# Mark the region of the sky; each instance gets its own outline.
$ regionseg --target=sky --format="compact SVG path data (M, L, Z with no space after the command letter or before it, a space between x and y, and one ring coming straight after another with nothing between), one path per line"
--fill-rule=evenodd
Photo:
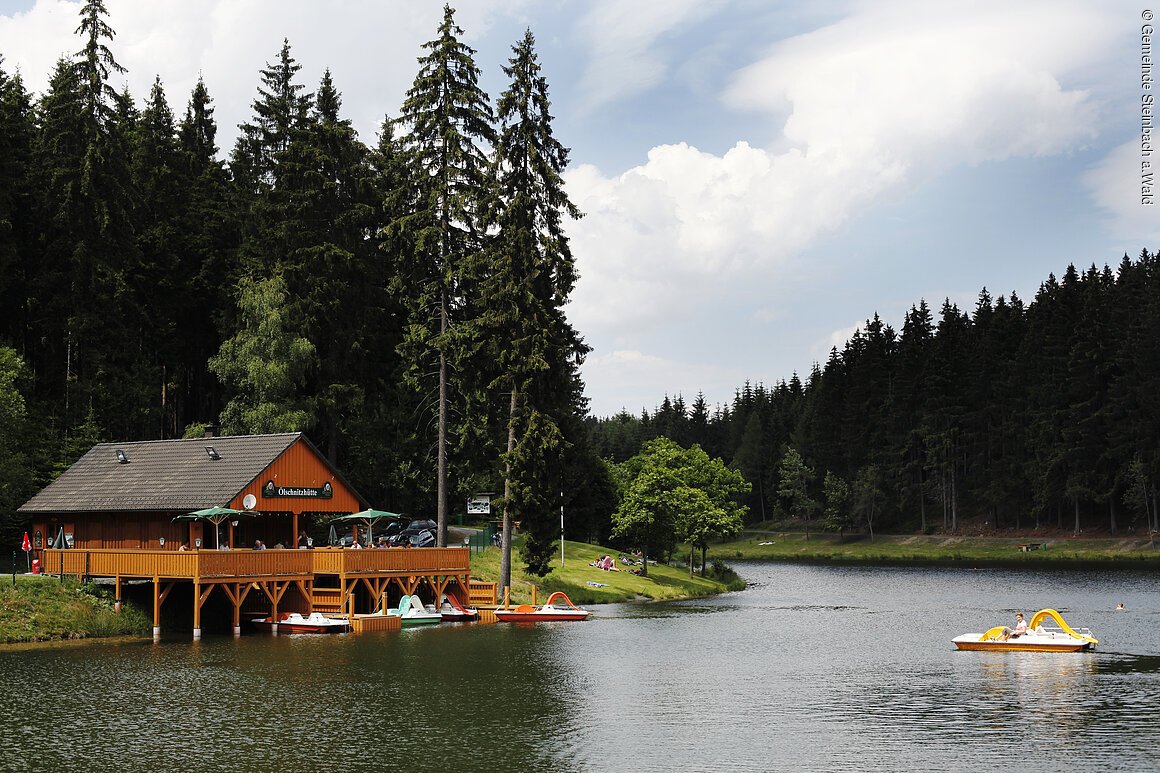
M1149 100L1160 91L1160 69L1151 70L1151 9L1138 3L1075 1L816 0L811 3L735 0L461 0L455 14L493 102L507 85L502 69L526 29L532 30L552 98L555 136L571 150L566 189L585 216L567 226L580 277L568 308L569 319L593 349L581 370L594 416L653 411L666 396L726 405L746 382L772 386L796 373L803 378L875 314L898 330L908 309L923 299L936 313L946 299L971 311L981 291L1030 300L1049 273L1110 264L1160 245L1160 204L1144 204L1153 156ZM426 43L435 36L443 5L429 0L106 0L114 57L129 71L119 79L141 103L157 76L179 117L200 75L214 100L223 158L232 146L238 124L250 119L261 71L287 39L309 90L329 67L349 118L367 144L374 144L384 116L396 116ZM78 1L0 0L0 66L40 95L57 58L77 51Z

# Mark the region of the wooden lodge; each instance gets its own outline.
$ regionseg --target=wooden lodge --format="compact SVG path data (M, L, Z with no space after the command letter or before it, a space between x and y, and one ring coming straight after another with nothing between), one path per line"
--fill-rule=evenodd
M495 601L495 584L471 582L468 548L376 549L354 550L335 547L309 547L302 538L333 517L366 509L366 502L301 433L99 444L18 510L32 519L33 554L45 573L114 580L118 605L126 581L152 581L154 638L159 638L162 606L178 584L192 583L193 636L200 639L203 608L215 591L227 599L235 635L240 634L242 614L258 616L290 611L356 614L372 612L381 602L412 593L436 604L442 593L457 595L463 603ZM213 507L240 511L216 522L173 519ZM267 549L252 549L259 539Z

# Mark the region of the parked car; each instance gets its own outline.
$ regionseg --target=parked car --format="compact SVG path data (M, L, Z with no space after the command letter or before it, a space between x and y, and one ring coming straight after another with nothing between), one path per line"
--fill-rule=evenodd
M391 538L399 533L401 525L397 520L379 524L371 531L373 540L369 541L366 526L357 526L359 543L363 548L371 547L370 542L378 543L380 539L384 538L389 542ZM348 528L338 535L336 546L350 548L353 543L353 535Z
M418 519L412 521L402 530L388 539L392 546L401 546L408 545L412 547L425 547L434 546L436 542L435 533L438 525L431 519Z
M434 547L436 543L436 537L432 531L425 529L415 534L411 535L409 539L411 547Z

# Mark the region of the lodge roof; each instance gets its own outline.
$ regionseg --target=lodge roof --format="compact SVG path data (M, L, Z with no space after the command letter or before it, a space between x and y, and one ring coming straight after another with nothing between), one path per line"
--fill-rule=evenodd
M43 513L135 511L149 510L186 511L225 505L254 480L296 441L304 436L297 433L106 443L97 444L60 476L18 509L22 513ZM209 447L214 449L218 458L212 458ZM128 461L119 461L121 452Z

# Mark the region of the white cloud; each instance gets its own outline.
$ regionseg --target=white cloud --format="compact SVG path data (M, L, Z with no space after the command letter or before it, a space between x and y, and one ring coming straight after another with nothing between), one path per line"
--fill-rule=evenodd
M610 415L621 409L635 415L643 409L654 410L666 394L671 397L681 395L687 405L691 404L697 393L701 391L713 395L728 395L743 381L744 375L736 368L724 368L693 361L685 361L661 357L634 350L616 350L589 357L584 366L585 377L600 382L602 397L595 408L598 415Z
M588 216L570 229L581 272L571 316L592 337L627 347L639 331L650 330L673 312L730 296L730 281L776 284L806 247L887 196L899 196L954 166L1016 157L1058 154L1080 148L1097 134L1098 107L1085 91L1062 86L1061 76L1104 61L1117 26L1088 5L981 3L965 14L960 7L909 1L864 4L850 18L774 46L768 56L739 73L728 95L728 104L789 116L784 129L785 147L761 150L741 141L721 157L682 144L654 147L645 164L610 178L589 167L568 174L569 193Z
M857 332L863 328L864 323L861 322L844 328L835 330L830 333L823 345L814 345L812 353L817 361L823 363L828 359L830 350L836 347L840 352L844 349L847 342L852 339Z
M668 71L670 65L656 48L658 41L674 30L708 16L722 3L718 0L600 0L590 5L587 15L580 25L580 32L587 40L592 54L582 81L582 92L590 108L631 96L660 83Z
M310 0L107 0L108 22L117 33L109 48L128 74L111 78L117 89L123 81L140 104L148 94L155 76L160 75L171 108L180 117L200 73L214 99L220 146L229 151L237 124L249 120L260 79L259 71L278 56L284 38L289 40L292 55L302 67L297 79L309 92L316 89L324 70L329 67L343 96L344 110L366 143L373 144L384 115L395 115L417 71L421 43L434 38L442 18L442 4L392 0L346 0L342 3L321 3ZM61 0L39 0L29 12L0 18L0 47L7 72L19 67L28 90L43 94L56 59L80 50L78 3ZM456 11L456 23L464 29L463 40L470 45L487 32L499 15L517 15L527 1L477 0Z
M1112 230L1122 242L1138 245L1153 245L1160 241L1160 122L1156 122L1153 132L1157 138L1150 143L1152 149L1146 154L1139 137L1118 146L1088 172L1084 179L1093 199L1109 215ZM1152 205L1144 204L1143 188L1150 183ZM1135 249L1128 252L1135 258Z

